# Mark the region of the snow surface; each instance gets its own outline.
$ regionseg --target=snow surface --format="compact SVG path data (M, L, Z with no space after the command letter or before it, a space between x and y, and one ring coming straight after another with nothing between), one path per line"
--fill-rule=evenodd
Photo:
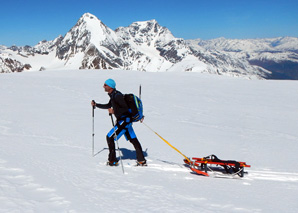
M198 73L182 73L174 72L154 73L114 70L69 70L0 74L0 96L1 100L0 119L0 212L298 212L298 178L297 158L298 142L298 115L297 111L298 99L298 85L296 81L266 81L248 80ZM203 157L213 153L222 159L244 161L251 165L244 178L218 178L217 174L205 177L194 174L183 163L183 157L160 139L144 125L139 122L133 125L143 147L148 163L148 167L134 167L135 152L131 144L121 137L119 144L122 155L125 173L123 175L121 167L107 167L105 163L108 153L105 136L111 127L111 121L106 110L95 109L95 157L92 152L92 114L90 103L92 99L105 104L108 100L108 95L103 91L102 84L108 78L114 78L117 83L117 88L124 93L138 93L139 84L142 84L142 98L145 109L145 123L167 140L188 157Z

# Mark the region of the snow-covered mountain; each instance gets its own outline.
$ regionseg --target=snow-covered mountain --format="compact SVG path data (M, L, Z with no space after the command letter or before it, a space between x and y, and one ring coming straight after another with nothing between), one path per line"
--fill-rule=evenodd
M163 71L190 71L261 79L265 78L277 78L298 79L298 38L251 39L247 40L234 40L222 38L204 41L199 39L195 40L186 40L174 37L168 28L160 26L156 20L136 22L127 27L119 27L115 31L109 28L95 16L89 13L85 13L65 36L60 36L52 41L43 41L32 47L28 46L22 47L10 47L0 46L0 72L19 72L29 70L60 69L118 69L156 72Z
M80 62L77 68L100 69L106 69L119 68L121 65L121 60L116 52L114 51L118 49L118 38L115 32L102 23L99 19L92 15L86 12L79 20L76 24L64 37L61 42L57 46L56 52L56 56L61 60L65 61L65 66L71 65L73 63Z
M251 65L255 65L263 68L273 73L266 78L281 79L298 79L298 38L294 37L277 37L279 38L257 39L245 39L241 40L237 39L229 39L221 38L205 41L199 39L195 41L196 45L202 47L211 52L218 51L223 52L233 58L237 58L242 59L246 61Z

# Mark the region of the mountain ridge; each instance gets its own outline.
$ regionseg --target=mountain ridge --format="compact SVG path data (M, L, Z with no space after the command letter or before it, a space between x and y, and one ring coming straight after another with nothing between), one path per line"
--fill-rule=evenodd
M137 21L126 27L118 27L115 31L111 29L95 16L89 13L84 13L77 22L64 36L60 35L52 41L42 41L33 47L28 46L20 47L14 46L10 47L0 46L0 73L17 72L31 70L58 69L118 69L157 72L178 72L185 71L209 73L221 75L236 76L252 79L298 79L298 38L292 37L285 37L262 39L230 39L220 38L209 40L196 39L192 40L185 40L181 38L175 38L168 28L160 26L158 22L154 19L147 21Z

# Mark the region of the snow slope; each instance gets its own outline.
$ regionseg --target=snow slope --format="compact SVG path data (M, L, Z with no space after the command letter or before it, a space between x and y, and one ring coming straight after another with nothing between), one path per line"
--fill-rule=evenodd
M158 73L139 72L116 70L73 70L69 71L51 71L2 74L0 80L0 96L1 100L0 119L0 212L297 212L298 180L297 156L298 144L298 116L297 112L298 98L298 84L294 81L258 81L196 73L180 73L176 72ZM226 178L204 177L193 174L183 164L183 157L171 148L140 122L133 125L144 149L149 166L145 168L134 167L134 151L132 145L121 137L119 144L123 157L125 175L119 167L113 168L105 166L108 152L105 137L111 126L111 121L106 110L95 110L95 157L92 156L92 121L90 101L94 99L98 102L104 103L108 101L108 97L101 87L106 78L114 78L117 83L117 88L124 93L132 92L138 94L139 84L142 84L142 98L145 109L146 123L188 157L202 157L215 153L219 158L245 161L253 167L248 168L244 178Z

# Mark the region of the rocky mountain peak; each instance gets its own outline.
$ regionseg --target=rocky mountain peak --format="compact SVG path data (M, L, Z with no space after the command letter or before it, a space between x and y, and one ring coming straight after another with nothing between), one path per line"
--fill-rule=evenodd
M131 40L138 45L140 45L145 44L149 46L153 46L158 42L162 41L163 42L168 42L173 39L175 39L171 32L167 28L160 26L158 22L154 19L147 21L141 21L135 22L130 25L127 27L123 27L117 28L115 32L116 32L118 36L122 38L124 40Z
M28 46L20 47L15 46L8 48L0 45L0 69L3 67L1 72L20 71L27 69L34 70L57 68L86 69L121 69L147 71L181 71L204 72L222 75L239 76L250 78L267 78L290 79L298 79L298 74L296 73L298 69L298 38L289 37L285 37L266 39L229 39L221 38L210 40L203 40L199 39L186 41L180 38L175 38L168 28L162 26L154 19L147 21L141 21L135 22L127 27L119 27L114 31L105 25L104 23L91 13L86 13L81 16L77 22L64 36L60 36L52 41L43 41L32 47ZM21 69L12 69L12 66L17 67ZM41 54L44 59L39 61ZM28 64L33 66L23 66Z
M87 12L88 13L84 13L80 18L81 19L88 19L86 20L91 19L99 19L97 17L92 14Z
M114 43L115 44L117 40L117 37L114 31L109 28L100 20L95 16L89 13L85 13L64 37L60 44L58 46L56 54L59 59L68 60L76 54L81 52L85 53L90 47L98 49L101 49L102 45Z

